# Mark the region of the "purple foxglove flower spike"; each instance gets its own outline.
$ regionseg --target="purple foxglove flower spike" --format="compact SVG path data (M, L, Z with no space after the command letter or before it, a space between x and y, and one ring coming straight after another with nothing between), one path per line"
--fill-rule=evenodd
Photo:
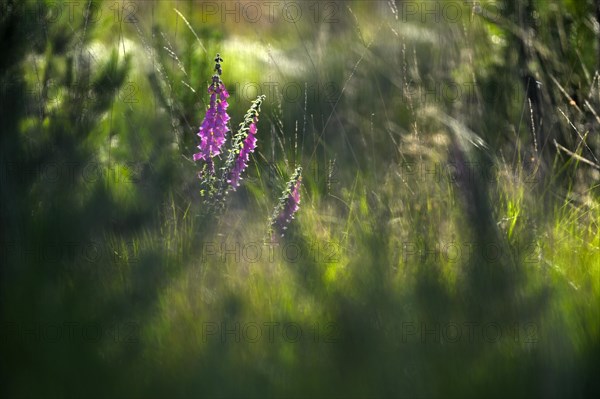
M250 153L254 152L256 145L256 130L257 132L256 123L258 122L258 118L255 117L249 128L249 131L247 136L243 143L243 146L239 153L238 157L236 159L234 167L231 172L230 177L228 181L231 185L234 191L240 184L241 177L240 176L247 166L249 159Z
M233 149L228 160L229 168L227 168L228 174L227 183L229 183L234 191L240 184L241 174L246 168L248 164L250 154L253 153L256 147L256 138L258 117L260 110L260 106L265 96L259 96L253 103L251 107L246 114L244 121L241 125L238 133L234 139Z
M227 112L228 104L227 100L229 94L220 78L222 72L220 64L222 60L217 53L215 69L216 73L213 77L212 84L207 88L210 95L210 103L203 121L198 132L201 142L198 146L200 151L192 156L194 161L203 160L211 163L212 158L221 153L221 148L225 142L227 133L229 130L227 124L230 118ZM212 174L215 168L209 168Z
M302 176L301 177L302 168L298 167L290 180L286 189L283 194L272 218L271 227L273 229L279 234L283 236L288 224L294 219L294 214L299 210L300 198L300 191Z

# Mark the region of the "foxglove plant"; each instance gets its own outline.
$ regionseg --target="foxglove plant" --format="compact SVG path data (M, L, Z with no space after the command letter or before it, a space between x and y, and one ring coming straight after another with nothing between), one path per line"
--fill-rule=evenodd
M234 191L239 187L242 173L247 168L250 156L255 151L256 145L257 124L261 105L266 96L261 95L253 102L237 132L231 139L231 143L226 160L219 169L222 173L217 177L215 165L215 159L224 152L223 147L227 139L227 134L230 130L228 124L230 118L227 112L229 95L220 77L222 73L221 64L223 60L218 53L215 59L215 73L212 79L212 84L207 88L210 95L210 103L198 133L201 141L198 146L199 152L193 155L194 161L204 161L203 169L199 175L205 189L201 190L202 195L208 194L206 212L223 210L225 196L230 188Z
M221 149L226 139L229 129L227 125L230 118L227 112L228 104L227 100L229 94L220 78L222 71L220 63L224 60L217 54L215 60L215 74L212 79L212 84L207 88L210 95L210 103L197 135L201 138L201 143L197 146L200 151L192 156L195 161L202 160L206 162L209 174L214 176L214 165L213 158L221 153Z
M250 153L253 153L256 147L256 138L258 117L260 112L260 107L266 96L262 95L257 98L253 103L251 107L246 114L244 120L240 125L239 131L234 138L233 145L228 158L225 170L227 183L231 185L231 188L235 191L239 187L242 173L248 165Z
M300 190L302 178L302 167L297 167L287 186L282 195L270 221L270 226L271 234L276 233L283 237L284 233L295 214L299 210L300 198Z
M245 115L244 120L240 125L238 131L232 139L227 158L220 169L222 173L220 179L216 178L214 159L222 153L222 148L227 140L227 134L230 130L228 124L230 118L227 112L229 95L220 77L222 73L221 64L223 60L218 53L215 59L215 73L212 79L212 83L208 88L210 103L198 133L201 141L197 147L200 151L192 156L195 161L204 161L204 169L200 175L203 184L208 187L209 197L208 206L205 210L219 212L224 208L226 195L229 189L235 191L240 184L242 174L248 165L251 153L255 152L257 140L256 136L258 119L261 105L265 98L265 95L259 95ZM275 230L281 237L299 208L302 167L297 167L270 220L269 229L272 235Z

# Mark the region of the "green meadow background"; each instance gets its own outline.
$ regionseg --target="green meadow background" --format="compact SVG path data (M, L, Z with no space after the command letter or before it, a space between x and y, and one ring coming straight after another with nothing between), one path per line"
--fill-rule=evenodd
M580 398L600 393L600 49L599 6L590 0L452 1L157 1L0 1L0 364L2 397L223 397L513 397ZM224 58L222 79L231 93L229 112L233 131L257 95L265 94L258 127L258 146L239 190L229 194L222 214L207 213L197 174L201 166L193 161L217 52ZM300 210L282 238L268 239L268 220L296 166L303 168Z

